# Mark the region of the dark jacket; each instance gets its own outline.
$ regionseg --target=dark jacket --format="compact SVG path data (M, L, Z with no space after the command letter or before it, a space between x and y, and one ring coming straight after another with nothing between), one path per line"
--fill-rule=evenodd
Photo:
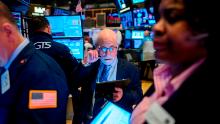
M132 111L132 106L140 101L142 97L141 80L140 82L139 71L133 64L121 59L118 59L117 72L116 76L116 80L125 79L130 79L131 81L127 88L123 90L123 96L121 100L115 103L116 104L121 107L128 111ZM79 106L80 104L80 110L79 110L75 113L74 120L75 118L74 123L78 123L83 120L85 122L91 114L92 103L93 93L96 87L96 78L98 73L98 69L100 64L100 60L87 67L83 67L83 65L81 65L81 69L78 77L84 77L78 80L80 80L82 84L82 93L80 98L81 100Z
M77 67L78 63L76 59L70 54L70 49L66 46L60 43L56 42L54 42L51 35L47 33L43 32L34 32L30 37L30 41L32 41L37 49L38 49L45 53L51 57L60 65L64 72L66 76L68 84L70 88L74 87L74 82L73 84L74 78L74 69Z
M219 120L217 116L216 112L219 112L219 103L217 99L219 98L219 86L216 85L219 83L219 73L212 71L215 70L219 70L219 64L215 59L216 63L214 63L208 59L190 76L190 77L185 80L181 86L170 98L163 106L174 118L175 119L177 124L183 124L208 123L215 123Z
M68 95L68 88L66 84L66 79L64 73L58 64L51 58L45 54L39 51L34 48L33 44L29 43L19 54L15 59L10 66L9 70L10 80L10 89L3 94L0 94L0 123L3 124L66 124L66 107ZM43 91L47 90L51 91L52 90L57 92L57 108L50 108L30 109L29 107L30 101L34 99L33 97L30 97L30 91L34 90L43 90ZM43 97L41 100L45 98Z

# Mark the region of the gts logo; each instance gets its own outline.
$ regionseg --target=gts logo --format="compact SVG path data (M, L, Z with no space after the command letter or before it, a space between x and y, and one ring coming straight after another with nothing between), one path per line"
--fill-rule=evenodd
M51 48L51 43L49 42L38 42L34 43L35 48L38 49L47 49Z

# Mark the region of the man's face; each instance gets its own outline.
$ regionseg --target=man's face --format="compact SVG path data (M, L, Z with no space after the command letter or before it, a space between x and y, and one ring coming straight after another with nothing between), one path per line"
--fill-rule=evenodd
M0 67L4 66L6 64L8 56L7 58L7 46L6 42L2 36L0 36Z
M113 60L117 57L117 49L118 47L116 41L115 41L111 38L106 38L102 40L99 45L98 49L100 57L101 60L103 64L108 65L112 64Z
M0 65L1 67L5 65L8 60L9 56L7 55L9 55L8 51L10 50L7 50L11 48L11 44L9 44L10 42L8 40L8 36L9 38L7 31L6 32L3 28L3 23L0 22Z

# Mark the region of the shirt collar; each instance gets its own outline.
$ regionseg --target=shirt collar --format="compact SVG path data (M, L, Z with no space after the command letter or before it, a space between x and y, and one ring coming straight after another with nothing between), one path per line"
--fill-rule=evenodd
M178 75L174 77L173 76L171 72L171 68L170 65L166 64L163 64L159 66L159 67L155 69L154 73L154 77L155 87L157 89L156 92L160 94L164 88L167 84L168 83L169 83L173 86L174 90L177 90L182 84L196 69L204 62L205 58L203 58L199 60L186 69Z
M26 47L29 42L29 41L26 37L25 40L21 43L19 45L14 51L8 61L5 65L4 68L7 70L9 68L11 64L18 55L23 49L24 49L25 45Z

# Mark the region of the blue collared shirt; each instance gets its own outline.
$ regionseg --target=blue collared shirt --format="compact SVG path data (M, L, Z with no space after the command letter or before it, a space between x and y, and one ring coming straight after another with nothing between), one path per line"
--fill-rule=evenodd
M20 45L16 48L7 62L4 67L6 70L10 67L11 64L18 55L24 48L26 45L27 47L27 45L30 41L27 39L26 39L20 44L18 44Z
M118 59L116 57L113 61L113 64L112 62L111 67L109 71L110 71L108 76L107 80L110 81L116 80L117 68ZM102 72L103 68L104 70L104 65L101 61L99 68L98 76L97 76L96 81L98 84L100 77L100 76Z

